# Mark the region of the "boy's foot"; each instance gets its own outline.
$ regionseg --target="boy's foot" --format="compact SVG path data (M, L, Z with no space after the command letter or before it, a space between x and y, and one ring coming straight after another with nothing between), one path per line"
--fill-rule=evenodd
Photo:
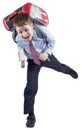
M74 78L76 78L74 79L78 78L78 76L77 72L72 69L71 69L69 74Z
M29 115L27 118L26 127L34 127L36 121L34 113L33 115Z

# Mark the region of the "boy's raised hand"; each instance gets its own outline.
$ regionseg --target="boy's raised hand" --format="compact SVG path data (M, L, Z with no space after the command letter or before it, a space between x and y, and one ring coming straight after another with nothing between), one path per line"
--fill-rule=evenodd
M48 59L48 55L45 51L44 53L41 53L39 57L40 60L43 61L47 60Z

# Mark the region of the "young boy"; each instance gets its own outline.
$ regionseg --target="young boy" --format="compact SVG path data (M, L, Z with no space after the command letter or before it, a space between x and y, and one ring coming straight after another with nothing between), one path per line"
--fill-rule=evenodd
M32 127L36 124L35 123L36 118L35 120L34 108L35 96L37 92L38 86L38 77L41 67L47 67L57 71L60 72L67 74L71 76L76 79L77 77L78 79L78 74L73 69L66 65L59 62L56 58L52 53L53 47L54 49L55 40L49 32L45 26L38 24L39 29L46 34L46 38L41 38L39 37L34 29L34 25L35 26L32 20L27 14L22 13L15 16L13 23L14 26L18 34L16 37L16 41L19 49L23 48L26 56L27 56L28 60L27 77L27 82L26 86L24 90L24 114L28 114L26 125L28 127ZM31 52L35 50L34 54ZM35 57L37 58L34 58Z

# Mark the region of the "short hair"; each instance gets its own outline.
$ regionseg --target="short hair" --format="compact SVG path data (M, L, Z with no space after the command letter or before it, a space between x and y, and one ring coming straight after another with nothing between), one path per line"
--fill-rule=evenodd
M25 13L21 13L19 14L18 14L14 17L13 24L14 27L19 26L17 27L22 26L28 24L33 23L33 21L29 15Z

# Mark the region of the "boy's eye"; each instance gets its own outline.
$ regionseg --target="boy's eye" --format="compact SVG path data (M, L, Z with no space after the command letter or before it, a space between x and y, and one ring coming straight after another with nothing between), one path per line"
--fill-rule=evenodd
M21 34L22 34L22 31L18 32Z
M25 29L25 32L29 31L27 30L29 29Z

